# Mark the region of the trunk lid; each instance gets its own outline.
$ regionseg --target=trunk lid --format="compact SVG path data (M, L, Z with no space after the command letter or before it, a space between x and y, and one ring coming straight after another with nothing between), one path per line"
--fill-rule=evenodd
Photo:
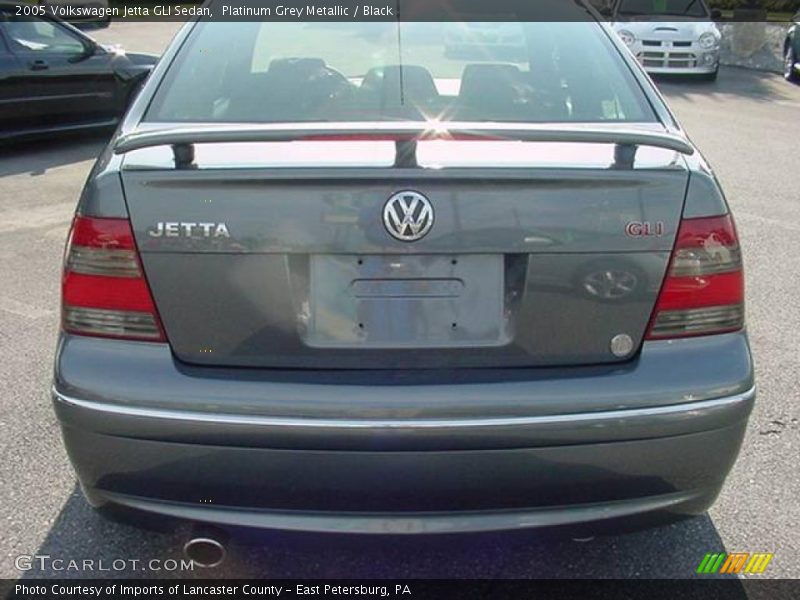
M205 365L320 369L494 367L596 364L627 360L641 343L661 285L681 216L688 174L676 151L641 146L629 164L619 163L619 146L598 143L432 142L418 144L418 168L396 168L392 142L319 142L198 145L194 169L175 169L168 146L133 150L127 155L121 179L143 265L173 352L183 361ZM403 242L391 234L386 214L387 201L399 192L421 194L432 208L431 227L422 238ZM629 335L634 350L621 356L611 352L611 339ZM318 167L322 143L329 166ZM315 167L306 166L303 157L315 157ZM420 217L420 207L414 208L411 220Z

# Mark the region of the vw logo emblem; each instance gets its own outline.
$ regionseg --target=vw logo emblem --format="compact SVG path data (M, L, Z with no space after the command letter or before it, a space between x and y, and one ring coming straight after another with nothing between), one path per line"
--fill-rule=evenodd
M383 219L386 230L397 240L408 242L419 240L429 232L434 222L434 212L430 201L420 193L412 191L402 191L391 196L387 201L383 210Z

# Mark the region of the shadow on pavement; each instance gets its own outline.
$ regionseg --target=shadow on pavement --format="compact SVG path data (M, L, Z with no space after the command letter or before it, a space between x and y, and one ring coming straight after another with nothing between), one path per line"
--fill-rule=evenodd
M667 75L653 75L652 78L659 88L669 97L682 97L689 100L694 95L719 95L744 97L761 102L770 102L778 100L791 101L797 99L796 87L787 82L779 74L734 67L725 67L720 69L719 78L713 83L689 76Z
M357 536L255 531L233 537L228 547L228 558L221 567L188 571L148 571L145 565L152 559L180 561L182 544L188 539L186 528L167 534L147 531L102 518L89 507L76 487L37 553L54 559L102 561L110 571L96 572L32 570L24 574L26 578L134 577L257 578L305 579L328 578L682 578L695 576L695 569L707 552L726 551L711 519L706 515L661 528L580 542L531 531L443 536ZM140 560L138 569L113 570L114 560Z
M27 173L31 176L38 176L46 174L48 170L63 166L96 158L110 138L110 133L100 134L87 134L55 137L51 136L33 141L7 143L0 146L0 177Z

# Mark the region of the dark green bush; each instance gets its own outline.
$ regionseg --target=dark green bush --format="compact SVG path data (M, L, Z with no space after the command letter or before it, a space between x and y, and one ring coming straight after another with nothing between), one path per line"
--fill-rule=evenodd
M755 4L760 8L765 9L769 12L789 12L793 13L800 10L800 0L756 0ZM751 6L749 0L708 0L709 7L716 8L723 10L732 10L736 8Z

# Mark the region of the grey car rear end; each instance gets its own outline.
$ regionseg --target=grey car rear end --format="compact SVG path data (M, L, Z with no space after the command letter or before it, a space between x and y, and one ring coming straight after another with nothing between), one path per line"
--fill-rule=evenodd
M449 532L673 518L701 513L713 502L738 452L754 397L753 368L743 323L741 261L729 210L716 181L642 72L605 27L591 22L488 25L437 35L436 23L358 23L287 31L288 24L198 23L188 25L172 44L90 177L80 203L65 274L64 325L58 348L53 396L68 450L88 499L96 506L119 506L215 524L361 533ZM352 67L330 47L343 34L394 56L394 63ZM572 65L567 35L533 33L560 28L597 47L603 81ZM229 39L237 26L239 43L219 62L200 63L197 52ZM299 37L309 55L292 56L263 43ZM424 64L397 63L397 34L406 35L405 53ZM213 74L221 79L217 91L190 87ZM93 301L93 288L124 291ZM434 46L442 52L439 62L422 58ZM505 42L486 49L486 40L501 33Z

